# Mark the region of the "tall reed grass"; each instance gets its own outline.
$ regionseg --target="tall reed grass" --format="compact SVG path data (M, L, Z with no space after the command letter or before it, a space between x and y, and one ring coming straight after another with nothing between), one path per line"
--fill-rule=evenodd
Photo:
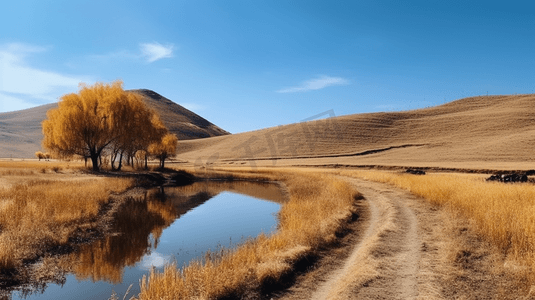
M350 185L329 174L316 174L294 170L265 171L254 174L248 173L232 173L237 177L255 177L277 179L286 184L290 200L283 204L278 215L279 221L278 231L271 235L261 235L242 244L234 250L224 249L217 253L207 253L205 259L191 262L189 265L181 267L175 265L167 266L163 272L153 271L141 280L141 290L138 299L211 299L236 296L247 290L254 290L266 283L275 282L282 276L293 269L295 262L302 258L315 253L321 246L334 241L336 232L342 228L354 212L356 192Z
M79 171L84 167L83 163L76 161L52 161L20 160L0 160L0 177L38 177L44 174L63 172L61 173L71 173Z
M67 243L69 238L79 227L81 223L90 221L97 216L102 206L109 201L110 192L123 191L133 184L129 179L97 179L74 182L47 180L34 180L19 184L9 188L0 189L0 269L14 268L20 266L24 260L33 259L43 254L47 249Z
M43 168L50 168L56 167L64 169L78 169L84 167L84 163L79 161L58 161L54 160L50 161L24 160L0 160L0 170L8 170L12 169L27 170L32 171L39 170Z
M431 174L420 176L374 171L343 171L339 174L381 182L388 183L407 190L426 199L432 203L443 206L460 213L474 222L478 231L507 255L516 260L528 266L532 275L535 273L535 186L531 184L523 184L519 183L511 184L492 182L487 182L480 176L473 176L454 174Z

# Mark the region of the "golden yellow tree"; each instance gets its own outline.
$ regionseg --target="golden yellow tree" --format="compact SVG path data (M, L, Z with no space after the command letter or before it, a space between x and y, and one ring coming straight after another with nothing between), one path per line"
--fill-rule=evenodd
M41 151L37 151L36 153L35 151L35 155L38 159L40 162L40 160L45 158L45 154Z
M142 152L144 157L145 163L145 169L147 169L148 158L149 148L151 144L156 143L162 139L168 132L167 128L162 123L157 115L154 115L151 122L152 126L147 126L143 128L143 133L138 136L143 138L139 139L141 140L137 140L136 149L138 152Z
M118 113L117 120L122 125L117 127L119 131L118 138L111 144L111 156L112 168L115 168L114 163L117 158L119 162L118 170L121 170L122 163L124 154L128 160L133 159L138 151L146 151L150 144L157 142L167 133L167 129L161 121L158 115L151 110L147 108L142 100L140 95L134 93L130 93L129 101L116 103L112 109Z
M46 120L42 123L44 137L43 146L59 157L69 157L76 154L91 159L94 171L100 171L99 161L102 154L113 146L123 152L139 140L145 140L145 147L162 137L166 131L156 115L143 102L140 95L122 90L122 81L116 81L110 84L98 83L92 86L81 85L80 92L64 95L60 100L57 108L48 111ZM157 132L154 137L147 138L144 133L148 131Z
M178 141L177 136L168 132L159 142L151 144L148 149L149 153L153 155L160 160L160 167L164 169L164 164L166 159L171 156L175 155Z

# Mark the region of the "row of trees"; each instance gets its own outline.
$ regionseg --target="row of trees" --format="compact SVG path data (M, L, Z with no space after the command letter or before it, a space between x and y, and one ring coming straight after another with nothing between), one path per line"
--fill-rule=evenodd
M153 155L160 160L160 166L164 167L165 159L174 154L176 150L177 142L176 136L169 133L155 112L148 108L138 94L124 91L122 87L122 81L116 81L110 84L98 83L92 86L81 85L78 93L64 95L58 103L58 108L47 111L47 119L43 121L42 125L44 137L42 146L47 149L55 156L65 158L77 155L91 160L93 169L99 172L102 155L110 155L112 169L121 170L123 160L130 162L137 155L144 155L146 168L148 156Z

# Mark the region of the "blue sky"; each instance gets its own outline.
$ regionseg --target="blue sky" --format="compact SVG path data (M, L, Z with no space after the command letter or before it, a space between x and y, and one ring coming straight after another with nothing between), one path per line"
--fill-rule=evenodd
M3 1L0 22L0 112L22 109L56 101L65 93L77 92L79 83L109 82L122 78L126 89L146 88L151 89L197 113L226 130L235 133L296 122L329 110L338 115L379 111L394 111L431 106L469 96L494 94L535 93L535 1L525 1L237 1L21 1Z

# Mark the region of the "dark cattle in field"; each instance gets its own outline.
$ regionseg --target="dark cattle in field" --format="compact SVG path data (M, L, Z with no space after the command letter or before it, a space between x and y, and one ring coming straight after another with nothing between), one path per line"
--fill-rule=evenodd
M520 182L527 182L528 178L526 174L523 174L513 173L511 174L495 174L486 179L488 181L496 181L509 183Z
M426 174L425 171L421 170L411 169L407 169L406 172L407 173L415 175L424 175Z

